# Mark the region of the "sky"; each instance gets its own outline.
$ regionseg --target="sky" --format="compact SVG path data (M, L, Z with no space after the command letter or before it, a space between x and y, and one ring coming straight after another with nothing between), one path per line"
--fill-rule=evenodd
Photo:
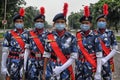
M83 9L84 5L88 5L88 7L91 2L92 4L97 2L100 0L25 0L27 4L26 5L25 7L31 6L39 8L38 9L43 6L44 8L45 6L45 12L46 20L50 25L52 22L52 20L56 14L63 12L63 7L65 2L67 2L69 6L68 7L68 12L67 16L70 15L71 12L79 12L80 9Z

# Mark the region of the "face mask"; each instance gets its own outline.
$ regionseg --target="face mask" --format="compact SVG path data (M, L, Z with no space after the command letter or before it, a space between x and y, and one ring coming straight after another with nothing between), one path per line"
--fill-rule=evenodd
M42 29L44 27L44 23L38 22L34 24L35 28Z
M65 26L67 25L60 23L56 23L55 26L57 30L61 30L65 29Z
M85 24L81 24L80 27L82 31L88 31L90 28L90 26Z
M23 23L15 23L15 27L19 29L22 29L24 25Z
M102 29L106 28L106 22L97 22L97 24L98 28Z

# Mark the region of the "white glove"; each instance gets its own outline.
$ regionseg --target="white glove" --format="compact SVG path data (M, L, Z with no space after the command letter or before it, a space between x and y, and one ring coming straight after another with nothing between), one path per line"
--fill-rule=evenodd
M101 58L97 58L97 67L96 71L95 76L94 75L95 80L103 80L101 79L101 75L102 67Z
M69 58L66 63L65 63L61 66L56 66L54 70L53 68L53 72L55 76L58 76L61 72L69 67L75 60L74 58Z
M7 75L10 76L10 75L6 67L2 68L1 69L1 74L5 76Z
M107 56L101 59L102 65L103 65L116 54L117 52L114 48Z
M30 50L26 48L24 54L24 71L26 71L27 61L29 54L30 54Z
M55 76L59 76L59 74L63 71L61 67L62 66L56 66L54 70L53 68L53 75Z
M94 80L102 80L102 78L100 73L95 73Z
M96 57L97 55L97 65L96 72L94 78L94 80L102 80L101 76L102 66L101 60L103 55L102 56L102 52L97 52Z
M7 58L9 54L8 49L9 48L3 47L2 59L1 64L1 74L5 75L9 73L8 72L6 65Z

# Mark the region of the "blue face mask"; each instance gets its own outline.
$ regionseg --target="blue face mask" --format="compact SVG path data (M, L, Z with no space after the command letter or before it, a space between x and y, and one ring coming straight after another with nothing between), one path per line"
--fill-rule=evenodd
M44 23L38 22L34 24L35 28L42 29L44 27Z
M15 23L15 27L18 29L22 29L24 26L24 24L22 23Z
M65 29L66 25L61 23L56 23L55 26L57 30L61 30Z
M106 22L97 22L97 24L98 28L102 29L106 28Z
M90 28L90 26L86 24L81 24L80 27L82 31L88 31Z

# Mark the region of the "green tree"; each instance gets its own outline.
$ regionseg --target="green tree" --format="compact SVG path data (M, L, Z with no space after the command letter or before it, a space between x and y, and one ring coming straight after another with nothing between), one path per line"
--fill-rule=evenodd
M30 6L26 8L25 11L26 12L25 15L25 20L24 24L25 22L25 27L28 28L33 28L34 27L33 23L34 25L34 21L33 20L36 15L39 14L39 10L37 10L37 7L34 7Z
M74 13L72 12L68 17L68 23L70 27L70 29L79 29L80 27L80 23L79 22L80 16L82 16L83 11L81 10L80 12Z
M7 1L6 8L6 17L7 23L6 27L8 28L12 25L11 22L13 17L16 12L18 12L18 8L19 9L21 4L25 4L24 5L26 4L24 0L6 0ZM1 0L0 1L0 13L1 11L0 16L0 28L4 28L3 27L2 23L1 23L4 18L5 4L5 0Z
M108 23L108 27L111 28L113 27L117 32L119 27L120 29L120 15L119 17L120 13L120 0L101 0L97 2L98 3L92 4L90 6L91 11L93 18L94 16L94 21L93 22L95 27L96 22L97 21L95 21L98 16L103 13L103 6L105 3L108 4L109 8L109 13L107 17Z

